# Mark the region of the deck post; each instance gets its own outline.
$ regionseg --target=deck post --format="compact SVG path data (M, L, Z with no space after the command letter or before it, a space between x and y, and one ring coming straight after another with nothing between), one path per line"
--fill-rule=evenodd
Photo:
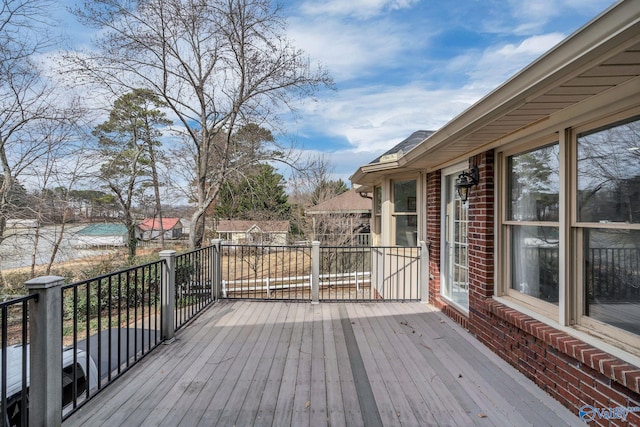
M221 269L222 247L221 249L222 239L214 239L211 241L213 250L211 260L212 278L212 298L215 300L220 300L222 292L221 281L222 274Z
M419 276L420 298L421 302L429 303L429 247L425 241L419 241L420 249L420 263Z
M62 373L62 295L61 288L65 280L62 276L42 276L30 280L24 283L30 294L38 294L38 300L29 300L30 374L29 397L29 426L60 426L62 421L62 399L61 395Z
M311 256L312 258L312 266L311 289L311 304L319 304L319 283L320 261L320 241L313 241L312 244Z
M175 329L174 322L175 310L175 292L176 250L164 250L159 253L160 258L164 260L166 264L165 269L165 273L162 280L162 292L161 305L162 315L161 334L163 341L170 342L174 339Z

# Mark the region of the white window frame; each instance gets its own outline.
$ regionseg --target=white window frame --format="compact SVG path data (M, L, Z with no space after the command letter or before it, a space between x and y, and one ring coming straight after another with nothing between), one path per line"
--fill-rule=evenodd
M447 187L447 177L458 175L465 170L469 169L469 160L452 165L441 170L440 195L441 193L440 220L441 237L440 242L440 297L457 308L457 309L466 314L469 314L469 308L459 304L445 294L445 284L447 280L447 268L449 261L447 258L448 254L446 248L446 242L447 236L445 235L447 228L447 216L446 195L449 190Z

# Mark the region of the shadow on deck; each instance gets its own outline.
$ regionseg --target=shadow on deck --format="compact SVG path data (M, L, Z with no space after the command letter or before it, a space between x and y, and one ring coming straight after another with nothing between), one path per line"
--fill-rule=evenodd
M234 301L217 303L177 334L175 341L158 349L64 422L63 426L97 425L238 426L358 426L395 425L418 426L540 426L585 425L582 421L441 313L423 303L324 303L316 306L307 303Z

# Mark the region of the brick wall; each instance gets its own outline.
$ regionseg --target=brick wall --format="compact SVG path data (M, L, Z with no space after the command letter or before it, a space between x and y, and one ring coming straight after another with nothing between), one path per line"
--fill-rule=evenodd
M485 345L529 378L577 415L583 405L591 405L597 408L640 407L640 369L558 330L493 300L494 288L494 153L490 151L470 158L470 165L477 165L480 173L480 183L471 189L469 200L469 313L468 317L440 299L440 226L441 206L440 189L441 177L440 172L429 173L427 177L427 214L428 218L427 235L431 244L430 261L431 274L434 278L430 282L430 302L467 329ZM627 425L640 425L640 413L628 413ZM606 420L596 418L591 425L617 425Z
M491 299L487 299L484 304L475 310L483 312L482 321L469 321L471 329L478 339L577 415L582 406L589 405L597 408L640 407L640 369L565 333L532 318ZM591 425L640 425L640 413L628 413L627 424L610 423L605 419L595 419Z
M429 269L430 273L429 300L435 306L442 308L439 297L440 293L440 263L441 229L440 215L441 205L441 171L427 173L427 242L429 246Z

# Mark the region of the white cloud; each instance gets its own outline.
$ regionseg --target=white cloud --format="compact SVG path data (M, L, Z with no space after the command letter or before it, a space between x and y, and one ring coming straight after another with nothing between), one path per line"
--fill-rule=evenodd
M314 1L306 1L299 7L304 14L311 15L353 16L362 19L366 19L384 12L409 8L418 1L416 0L329 0L324 2Z
M408 43L406 42L412 38L411 29L405 27L402 23L384 19L366 23L347 22L336 19L324 19L292 18L289 21L289 36L297 47L302 49L315 61L319 62L328 67L334 78L338 81L366 78L369 74L378 73L385 69L399 68L412 59L408 52L417 50L427 42L428 38L426 34L418 40Z
M482 52L471 51L467 54L455 58L450 65L458 69L462 68L467 70L466 74L470 80L468 86L488 92L504 82L559 43L566 37L560 33L551 33L527 38L518 43L510 43L490 46Z
M436 130L482 95L478 92L451 90L429 90L418 84L412 83L401 87L374 87L345 90L332 99L315 105L304 112L305 125L314 130L321 131L332 136L345 138L350 146L350 151L363 154L368 162L376 156L370 153L384 151L407 137L416 130Z
M357 158L360 165L372 160L381 152L393 146L417 130L436 130L563 39L563 34L552 33L545 35L530 37L516 44L503 44L490 47L483 51L472 51L467 55L454 58L449 65L451 74L465 69L468 80L464 80L438 88L430 82L411 82L397 85L383 84L341 90L334 96L319 103L306 106L302 114L305 118L304 126L318 132L323 132L336 138L344 137L350 146L349 150L337 156L336 160ZM444 74L450 72L443 67Z
M536 57L541 55L563 40L566 36L561 33L551 33L542 35L530 37L517 44L508 44L496 51L496 55L503 58L516 57Z

